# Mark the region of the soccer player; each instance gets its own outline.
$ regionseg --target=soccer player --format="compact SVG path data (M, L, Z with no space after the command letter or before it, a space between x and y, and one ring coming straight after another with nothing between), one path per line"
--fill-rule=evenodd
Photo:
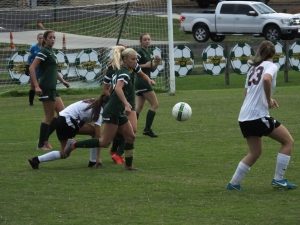
M145 128L144 129L143 134L153 138L158 136L153 132L152 128L152 124L154 120L158 106L158 101L155 93L151 85L144 80L139 77L137 77L135 85L136 93L136 106L137 118L142 110L146 100L150 103L150 108L147 113L146 120ZM150 77L151 71L155 70L160 63L161 59L157 57L153 58L149 48L151 44L151 39L149 33L145 33L140 36L140 48L137 50L139 57L138 61L143 72Z
M113 90L108 101L103 110L103 130L100 139L92 139L81 141L77 141L73 139L69 139L64 151L65 157L68 157L73 150L77 148L107 147L117 134L119 133L125 138L124 150L125 154L125 170L136 170L133 166L133 155L135 135L132 125L128 119L127 113L132 111L134 106L130 104L134 98L134 86L135 74L133 71L137 63L137 54L135 50L131 48L122 49L117 47L113 48L112 59L112 66L116 71L113 80Z
M30 48L30 54L28 58L28 68L32 63L35 58L40 51L42 47L43 39L43 33L39 33L37 36L37 43L33 44ZM32 82L31 83L29 93L29 105L32 106L33 106L34 99L35 93L35 88ZM39 79L39 71L38 67L36 72L37 80ZM29 75L29 71L27 72L28 74L26 75Z
M64 109L64 105L62 100L59 95L56 89L57 79L61 81L66 87L69 87L69 83L64 80L62 76L58 73L57 68L57 60L53 48L55 41L55 32L50 30L44 32L43 37L43 47L37 55L29 68L31 81L35 88L35 92L39 95L39 100L42 101L45 115L44 119L40 126L40 133L39 138L38 149L47 151L52 149L52 146L48 143L48 139L49 135L55 128L55 121L54 114ZM39 69L39 80L38 82L37 77L36 72L38 67Z
M117 164L123 164L124 160L122 156L124 152L124 138L119 134L117 134L113 141L112 146L110 150L111 157L113 161ZM113 67L112 65L109 65L105 76L103 80L103 93L108 96L109 96L112 90L112 80L114 75L116 71ZM133 97L129 103L130 103L132 107L131 111L127 112L127 115L130 122L133 128L134 133L136 133L137 129L137 117L135 109L135 99L133 95ZM135 67L133 70L134 74L135 73L143 79L150 85L155 85L155 81L153 80L144 73L141 69L138 63ZM117 51L122 51L127 47L123 46L116 46L113 48L117 49L120 49Z
M102 110L107 98L105 95L101 95L98 99L88 99L79 101L72 104L67 107L59 113L56 124L56 133L61 145L61 150L59 151L57 150L49 152L40 156L34 157L28 160L30 164L33 169L38 169L40 163L61 159L65 158L64 157L63 151L66 145L68 139L75 137L76 134L82 134L91 135L92 137L99 138L100 136L100 127L102 123ZM97 167L102 165L101 159L99 159L99 149L95 148L90 150L90 159L87 167Z
M273 43L269 41L263 41L260 45L255 56L251 62L252 66L247 75L245 86L245 98L239 114L238 119L241 131L247 142L249 149L248 154L240 161L232 178L227 186L227 190L241 190L241 186L240 184L242 180L253 165L260 156L262 152L262 136L267 136L280 143L281 145L277 158L275 172L271 185L276 188L293 189L298 186L284 178L284 176L290 160L294 140L293 139L288 129L277 120L270 116L269 109L279 108L278 102L271 97L276 85L276 80L278 68L273 62L272 59L275 54L275 48Z

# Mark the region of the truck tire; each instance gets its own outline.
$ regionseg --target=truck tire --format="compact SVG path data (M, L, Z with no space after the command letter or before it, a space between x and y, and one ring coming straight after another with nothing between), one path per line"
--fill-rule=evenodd
M212 41L217 42L221 42L225 39L225 35L223 35L211 34L210 37Z
M279 27L275 25L267 25L264 29L264 36L266 40L273 41L273 42L276 41L280 40L281 32Z
M210 35L208 28L203 24L196 24L194 27L192 32L193 34L194 39L198 42L205 42L209 39Z

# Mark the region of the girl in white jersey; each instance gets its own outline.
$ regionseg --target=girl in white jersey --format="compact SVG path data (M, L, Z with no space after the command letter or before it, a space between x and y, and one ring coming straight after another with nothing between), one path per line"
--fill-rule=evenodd
M272 186L278 188L293 189L298 187L284 178L284 175L289 163L289 162L294 140L286 127L269 115L269 109L278 108L278 104L276 100L271 97L276 84L276 79L278 68L272 61L272 59L275 53L275 48L273 43L269 41L263 41L260 45L256 54L252 62L251 61L252 66L248 72L245 87L245 97L238 119L241 131L244 137L246 138L249 149L248 154L240 161L232 178L227 187L228 190L241 190L240 182L252 166L260 156L262 151L262 136L268 136L281 144L277 159L274 177L271 183Z
M65 158L62 150L66 147L67 140L76 136L76 134L84 134L99 138L100 136L100 127L102 123L102 108L106 101L106 95L102 95L97 99L92 99L82 100L74 103L70 105L60 112L57 119L57 123L56 130L57 136L61 144L61 151L52 151L43 155L34 157L28 160L30 164L33 169L38 169L40 163L50 161L61 159ZM99 153L98 148L93 148L90 152L90 158L88 166L91 167L97 166L101 166L101 161L99 161Z

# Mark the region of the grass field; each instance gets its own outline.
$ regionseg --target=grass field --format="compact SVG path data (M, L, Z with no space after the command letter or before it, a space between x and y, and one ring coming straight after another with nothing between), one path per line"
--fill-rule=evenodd
M138 224L149 225L189 225L278 224L300 224L299 210L300 189L289 191L274 190L270 184L274 172L275 160L279 145L267 138L263 141L264 149L263 154L242 183L243 191L238 193L225 190L226 185L240 160L246 152L246 144L240 133L237 123L237 117L243 98L243 78L235 79L231 87L224 87L222 77L195 76L178 79L176 96L170 96L164 93L158 94L160 106L153 128L160 136L156 139L151 139L140 134L146 114L141 115L135 147L135 166L140 170L135 172L124 171L121 166L114 165L109 158L107 149L103 150L104 169L87 169L88 151L84 149L76 150L69 159L42 164L39 170L32 170L27 162L27 158L43 153L35 150L39 125L42 115L41 104L37 102L34 107L27 106L27 97L0 97L0 161L1 165L0 178L0 224L15 225L90 225L109 224L132 225ZM272 111L272 115L288 127L295 139L295 150L287 172L287 177L299 185L300 156L299 107L300 97L299 81L296 86L279 82L275 97L279 102L281 108ZM187 101L193 109L192 119L185 122L177 122L171 116L171 108L178 101ZM95 92L73 95L62 95L65 105L86 97L95 96ZM55 148L59 146L54 134L50 139ZM85 139L85 136L78 136L79 139ZM293 76L292 81L296 80Z

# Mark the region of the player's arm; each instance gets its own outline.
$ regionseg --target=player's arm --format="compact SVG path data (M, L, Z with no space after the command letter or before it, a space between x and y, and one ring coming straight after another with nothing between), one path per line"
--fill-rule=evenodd
M70 86L69 82L68 82L64 79L62 74L59 72L57 74L57 80L59 80L65 87L69 88Z
M140 77L141 77L151 85L155 85L157 83L153 80L148 76L141 70L137 73Z
M124 84L125 86L125 81L123 80L118 80L114 89L114 90L116 93L118 97L123 104L125 108L126 113L127 112L131 111L132 106L130 104L127 100L124 94L123 90Z
M41 94L42 91L41 90L39 86L39 83L38 83L36 74L37 68L39 65L41 61L39 58L35 58L29 68L30 76L31 83L32 83L35 88L36 95L37 94Z
M278 106L278 104L274 98L273 100L271 96L272 82L272 76L269 74L264 74L263 77L263 86L265 94L268 104L269 108L277 108Z
M107 83L103 83L102 87L102 91L105 96L110 96L110 94L112 90L112 86L111 85Z

